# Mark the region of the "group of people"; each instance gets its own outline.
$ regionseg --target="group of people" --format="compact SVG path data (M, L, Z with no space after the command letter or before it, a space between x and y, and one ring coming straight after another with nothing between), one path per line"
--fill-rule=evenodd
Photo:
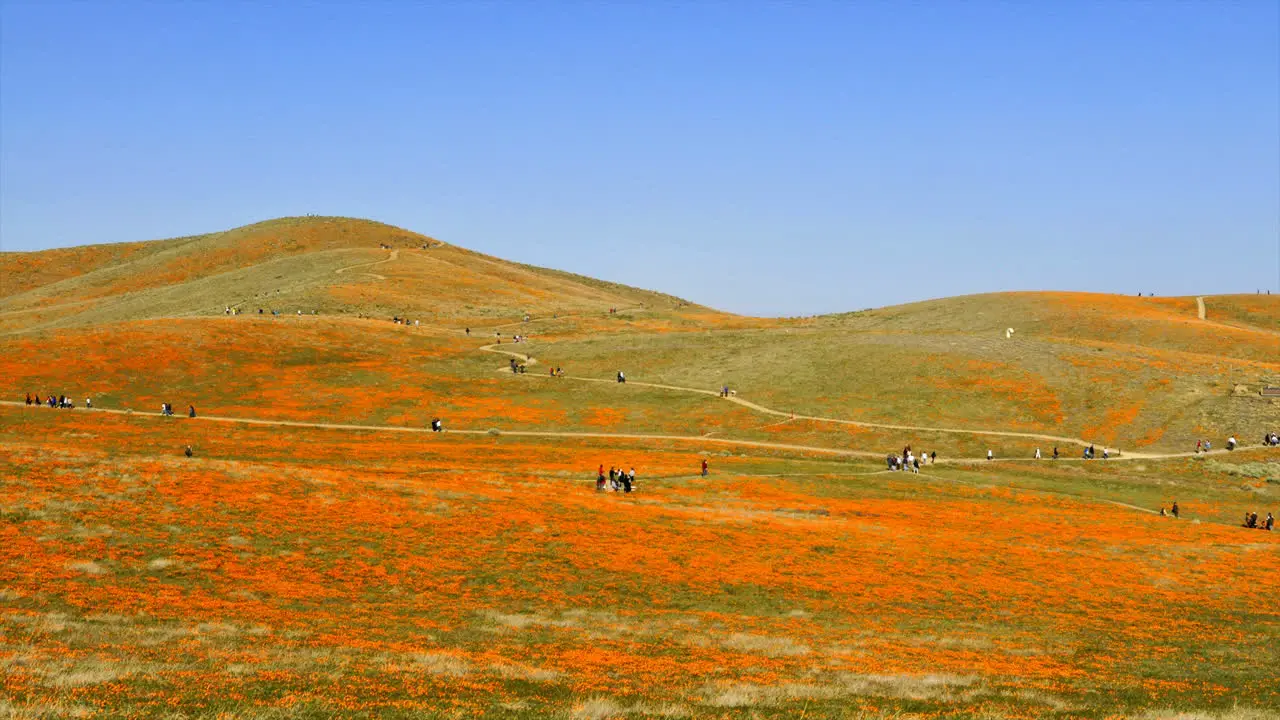
M728 385L724 385L720 392L720 397L727 398L732 396L736 396L736 391L731 390Z
M518 363L516 357L509 358L510 368L513 374L522 374L526 372L526 365L523 363Z
M38 394L34 395L27 393L26 395L25 404L29 406L46 406L52 408L74 408L75 406L71 397L63 395L56 396L50 395L43 401ZM90 398L86 398L85 406L91 408L92 406Z
M416 327L420 325L420 321L415 319L416 320L411 321L407 318L403 318L398 316L393 316L392 320L394 324L399 324L407 326L411 325Z
M1274 432L1268 432L1263 439L1263 445L1273 447L1280 446L1280 433Z
M171 403L164 402L166 403L162 403L161 411L161 415L166 416L173 416L174 414ZM194 405L189 405L188 412L187 414L189 418L193 418L197 417Z
M1163 506L1160 510L1160 516L1166 516L1171 515L1177 519L1180 515L1180 509L1177 501L1175 500L1172 504L1171 510L1167 511Z
M900 455L892 453L885 458L890 471L909 471L918 473L921 465L936 461L936 451L931 453L922 451L918 456L913 453L911 446L907 444Z
M1097 458L1095 446L1091 444L1085 448L1082 454L1082 458L1088 460ZM1107 460L1110 456L1110 451L1105 447L1102 452L1102 458ZM1055 459L1057 456L1057 449L1055 446Z
M558 366L550 368L550 377L564 377L564 372L562 368Z
M635 489L636 475L634 467L627 471L623 471L621 467L609 466L607 483L603 463L598 470L596 485L597 492L603 492L608 490L630 493Z
M1267 516L1260 525L1257 512L1246 512L1244 520L1243 527L1254 529L1262 529L1268 531L1272 531L1274 524L1274 519L1272 513L1268 512Z

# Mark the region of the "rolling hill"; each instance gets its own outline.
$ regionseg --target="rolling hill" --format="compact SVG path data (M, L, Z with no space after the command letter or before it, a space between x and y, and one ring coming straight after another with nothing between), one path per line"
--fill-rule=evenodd
M738 407L713 404L693 415L688 394L618 406L623 425L655 431L709 427L687 420L709 414L747 438L847 444L851 441L871 452L898 444L875 433L875 425L1011 433L1002 439L945 432L932 442L953 453L978 456L990 445L1004 455L1023 454L1062 437L1137 452L1185 450L1203 437L1219 444L1232 433L1247 443L1280 420L1280 403L1258 391L1280 383L1280 297L1242 296L1206 297L1207 317L1199 318L1196 298L1157 298L1057 292L974 295L801 320L751 318L715 311L667 295L496 259L385 224L342 218L307 217L274 220L220 233L161 241L0 255L0 344L7 356L4 392L9 395L74 385L123 406L151 407L163 397L186 396L213 411L243 410L245 399L270 395L323 398L298 409L275 403L264 412L313 419L420 422L427 413L465 418L477 392L522 411L476 416L512 428L533 429L555 417L566 428L589 429L601 387L573 395L528 383L515 396L493 376L496 358L473 352L479 343L520 332L532 341L520 349L579 375L605 379L625 368L633 380L710 392L728 384L745 398L780 412L848 422L763 423ZM414 335L387 340L392 315L416 320ZM390 395L376 410L338 399L380 391ZM246 312L232 326L222 322L227 306ZM153 359L175 354L185 361L169 370ZM58 362L33 364L25 359L42 352ZM297 371L271 371L275 361Z

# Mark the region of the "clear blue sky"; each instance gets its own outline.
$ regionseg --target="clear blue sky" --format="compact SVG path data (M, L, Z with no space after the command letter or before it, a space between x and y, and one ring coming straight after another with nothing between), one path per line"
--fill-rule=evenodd
M723 309L756 314L804 314L857 309L931 297L1007 289L1066 289L1183 294L1280 289L1280 5L1272 0L1166 2L524 3L0 2L0 247L13 250L156 238L219 230L277 216L313 213L377 218L487 253L679 294Z

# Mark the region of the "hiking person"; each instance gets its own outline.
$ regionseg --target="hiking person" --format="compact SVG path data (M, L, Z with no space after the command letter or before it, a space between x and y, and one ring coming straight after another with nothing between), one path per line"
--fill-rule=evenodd
M913 472L918 474L920 471L920 461L918 457L912 456L912 462Z
M1171 514L1176 518L1178 518L1180 513L1179 506L1176 500L1172 503L1171 510Z
M196 418L196 411L193 405L189 405L188 418Z
M470 337L471 332L469 327L467 327L466 329L465 327L465 332L466 336Z
M610 487L616 488L616 469L612 466L610 466L608 475L609 483Z
M30 393L26 393L25 404L29 407L32 403L32 397Z
M1041 452L1039 447L1036 447L1034 453L1034 459L1038 460L1041 459Z
M634 468L630 474L621 473L621 480L623 484L625 493L632 493L632 481L634 473Z
M937 463L936 462L937 454L934 450L930 455L930 460L931 464Z
M184 452L185 456L189 458L193 456L193 451L191 445L186 445Z
M1237 442L1234 436L1229 436L1226 443L1228 451L1233 451L1237 444Z
M598 472L596 484L596 488L597 492L603 492L605 489L605 482L604 467L602 463L598 468Z
M85 406L87 408L92 408L91 397L86 397Z
M1202 449L1203 441L1198 439L1196 445L1196 451L1195 449L1196 455L1200 453Z
M896 467L897 459L895 455L889 454L891 455L886 456L886 460L887 466L889 471L893 471Z
M1059 457L1059 450L1057 446L1055 446L1053 450L1053 454L1052 456L1054 460L1058 459Z
M430 425L432 432L442 432L442 424L440 418L433 418Z
M617 374L617 383L625 383L626 381L625 374L620 369Z
M1109 451L1108 449L1104 447L1103 454L1103 458L1104 460L1109 458Z
M701 462L701 476L706 477L708 474L708 461L704 458Z
M986 458L988 461L993 460L993 452L990 448L989 450L988 448Z
M1272 531L1274 524L1274 519L1272 513L1269 511L1263 525L1263 529L1267 531Z

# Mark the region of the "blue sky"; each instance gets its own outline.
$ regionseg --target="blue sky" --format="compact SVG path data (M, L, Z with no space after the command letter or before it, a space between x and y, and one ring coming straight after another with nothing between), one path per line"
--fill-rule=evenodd
M0 2L0 248L14 250L156 238L219 230L277 216L312 213L372 217L495 255L661 290L736 312L791 315L850 310L933 297L1008 289L1060 289L1187 294L1280 289L1280 4L1267 0L1225 2L633 3L337 3Z

